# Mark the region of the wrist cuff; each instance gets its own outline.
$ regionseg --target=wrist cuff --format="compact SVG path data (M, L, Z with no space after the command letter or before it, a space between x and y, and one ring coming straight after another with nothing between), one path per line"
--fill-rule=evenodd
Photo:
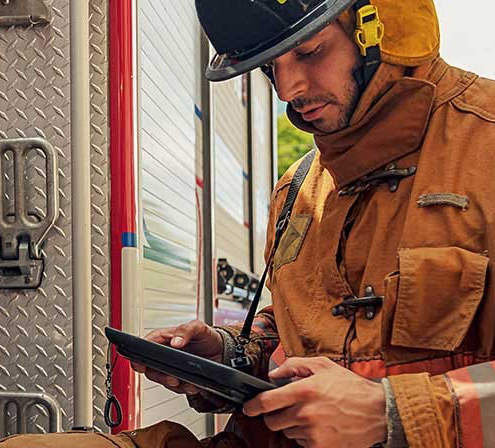
M219 333L222 338L223 342L223 346L222 363L226 365L231 366L231 361L235 356L235 340L231 334L220 327L214 327L217 332Z
M409 447L405 434L392 387L389 380L386 378L382 378L382 383L384 387L386 396L386 407L387 427L388 433L387 442L385 446L387 448L405 448Z

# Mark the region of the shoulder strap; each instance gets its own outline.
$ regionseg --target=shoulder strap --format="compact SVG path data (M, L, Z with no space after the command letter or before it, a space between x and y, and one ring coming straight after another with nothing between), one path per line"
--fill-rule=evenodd
M291 212L299 191L308 173L314 159L316 153L316 149L312 149L304 158L298 167L291 181L285 202L276 224L276 234L272 252L274 252L278 246L279 241L285 230L290 219Z
M250 364L244 352L244 345L249 342L251 330L267 275L271 262L289 222L293 207L299 191L308 173L316 154L316 149L314 149L307 154L299 165L292 179L284 205L275 225L276 232L271 252L264 271L245 320L242 330L238 338L236 348L236 357L232 361L233 367L245 370Z

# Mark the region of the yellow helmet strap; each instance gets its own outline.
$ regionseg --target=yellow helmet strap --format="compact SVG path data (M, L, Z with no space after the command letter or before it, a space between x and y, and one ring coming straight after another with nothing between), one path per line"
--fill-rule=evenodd
M384 26L379 17L377 7L371 4L369 0L358 0L354 6L356 18L355 41L359 48L363 63L361 67L355 71L354 76L361 90L363 92L381 63L380 48L384 33Z

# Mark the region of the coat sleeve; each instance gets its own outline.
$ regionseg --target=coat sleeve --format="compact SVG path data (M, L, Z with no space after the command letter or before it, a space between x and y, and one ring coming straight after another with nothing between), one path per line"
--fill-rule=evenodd
M273 314L273 309L270 305L258 313L255 319L251 330L250 341L245 347L246 354L250 361L252 366L251 374L261 379L268 380L269 362L271 355L279 344L279 338ZM224 362L230 365L230 360L234 357L235 341L236 337L240 335L242 328L239 324L239 326L228 326L220 328L231 337L229 338L224 337Z
M474 448L495 446L495 361L492 361L450 371L443 375L431 376L426 373L398 375L389 377L390 382L408 443L411 448L444 447L453 447Z
M279 342L274 319L272 307L267 307L257 314L253 324L250 341L245 347L246 355L250 361L252 366L252 374L264 380L268 380L269 359ZM200 393L188 397L189 405L199 412L225 413L229 413L233 411L233 407L224 400L207 393ZM242 329L242 325L234 326L216 327L220 333L224 342L223 363L230 366L230 360L232 359L235 347L235 337L239 335Z

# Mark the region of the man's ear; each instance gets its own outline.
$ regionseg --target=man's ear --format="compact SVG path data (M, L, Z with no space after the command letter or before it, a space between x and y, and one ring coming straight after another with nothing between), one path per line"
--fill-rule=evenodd
M350 38L355 41L354 35L356 27L356 17L355 12L353 8L349 8L341 14L337 20L337 22Z

